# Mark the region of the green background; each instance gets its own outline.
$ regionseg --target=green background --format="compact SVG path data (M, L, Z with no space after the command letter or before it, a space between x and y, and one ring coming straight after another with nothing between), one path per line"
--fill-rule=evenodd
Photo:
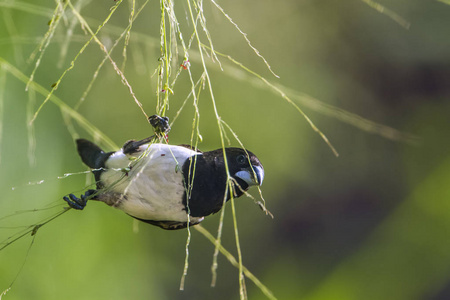
M409 22L408 29L361 1L301 0L263 1L222 1L222 6L265 57L280 79L273 77L239 33L209 1L204 2L205 15L215 49L230 55L272 82L374 121L417 136L418 143L391 140L346 124L323 112L298 104L325 134L340 154L338 159L297 111L281 97L250 81L222 57L223 73L216 63L208 66L219 114L235 131L248 149L257 154L264 166L266 175L262 189L268 208L276 218L268 218L249 197L236 200L237 218L244 265L266 285L278 299L406 299L450 299L450 153L449 149L450 69L450 6L438 1L397 0L379 2ZM91 202L84 211L70 211L39 230L28 256L27 251L33 238L29 236L0 251L0 291L6 289L26 262L6 299L237 299L239 295L238 271L219 255L218 281L215 288L210 287L213 245L193 229L185 291L178 290L185 259L186 231L169 232L141 223L136 231L132 218L101 203ZM45 98L25 92L25 84L7 72L6 82L1 87L0 218L20 211L57 205L56 212L64 207L61 197L72 192L81 193L91 176L75 175L57 179L65 174L85 171L74 147L73 139L58 107L49 102L43 108L33 125L35 145L30 165L28 116L35 111ZM139 139L151 134L150 127L110 63L106 62L86 99L77 111L119 145L132 138ZM56 2L48 0L22 2L0 0L0 56L29 77L37 60L28 60L47 30ZM151 0L133 25L125 74L148 115L155 113L157 76L153 75L158 63L160 8L158 2ZM70 44L63 44L74 15L68 11L45 53L35 74L35 81L49 90L88 39L78 24L74 26ZM79 58L54 93L71 107L75 107L104 55L93 42ZM220 148L219 132L208 92L203 90L200 99L200 130L203 137L200 150ZM21 228L5 228L34 224L52 214L52 210L40 210L0 220L0 238L5 239ZM128 23L129 5L124 1L98 37L109 47ZM172 128L169 141L174 144L189 143L194 109L190 100ZM81 12L94 30L107 17L114 0L84 2ZM172 120L189 92L190 83L186 72L182 72L177 81L167 114ZM236 256L231 206L227 204L222 243ZM176 1L175 8L185 40L189 39L193 27L187 16L187 1ZM266 299L262 292L247 279L248 299ZM213 233L217 231L219 214L207 218L202 225ZM197 49L194 43L190 67L196 79L201 73L201 66L194 56ZM43 12L22 10L24 2L39 6ZM122 60L120 44L112 56L120 64ZM75 123L74 128L81 137L93 139ZM63 45L69 46L66 57L61 58ZM252 189L251 194L258 198L258 192Z

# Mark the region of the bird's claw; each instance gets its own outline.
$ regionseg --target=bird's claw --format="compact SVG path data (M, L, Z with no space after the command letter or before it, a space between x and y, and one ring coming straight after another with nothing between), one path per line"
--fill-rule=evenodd
M155 114L149 117L148 120L154 129L155 133L158 135L165 135L169 133L171 129L171 128L169 124L169 118L167 117L159 117L161 116Z
M64 196L63 199L63 200L67 202L70 208L73 208L79 210L83 210L86 205L87 202L84 200L77 197L73 194L69 194L68 196ZM83 196L82 197L83 199Z
M96 190L89 190L79 198L77 197L73 194L69 194L68 196L64 196L62 199L68 203L69 207L73 208L77 210L83 210L87 204L87 200L91 199L92 198L91 196L96 193Z
M161 137L165 138L168 142L167 134L170 132L171 128L169 124L169 117L161 117L155 114L149 117L148 120L152 126L154 130L155 134L149 137L139 141L131 140L128 141L123 145L122 150L124 154L131 154L139 151L139 147L145 144L147 144L155 140L156 138Z

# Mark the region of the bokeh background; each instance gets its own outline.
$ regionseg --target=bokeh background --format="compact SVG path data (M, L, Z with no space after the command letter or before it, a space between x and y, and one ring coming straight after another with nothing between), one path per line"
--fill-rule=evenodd
M249 197L236 201L240 241L244 264L280 299L406 299L450 299L450 154L449 150L450 74L450 6L440 1L396 0L379 2L411 24L408 28L362 1L302 0L262 1L220 1L221 5L262 53L280 78L275 78L248 46L243 37L209 1L204 2L204 11L215 49L230 55L272 82L373 121L418 137L413 143L385 138L344 123L324 112L298 103L317 126L324 132L340 154L338 159L297 111L283 99L249 80L223 57L223 72L212 62L208 66L220 116L233 128L248 149L257 154L264 165L266 174L262 188L268 208L276 218L268 218ZM31 236L21 239L0 252L0 291L5 290L21 271L4 299L236 299L239 295L238 272L220 255L216 288L210 288L213 245L194 229L189 250L189 269L184 292L178 289L185 258L186 231L169 232L144 224L135 225L129 216L94 201L82 212L70 211L39 230L30 250ZM1 88L0 217L14 215L0 220L2 241L18 231L20 226L35 224L53 212L46 210L23 213L15 212L57 205L56 210L64 208L61 197L71 192L81 193L89 180L84 174L57 179L65 174L86 171L75 150L72 133L93 139L73 121L73 128L66 123L59 107L49 101L30 128L27 121L44 99L40 94L25 91L25 84L6 71ZM106 62L88 95L77 111L119 145L131 138L143 138L152 133L150 127L110 63ZM27 1L0 0L0 57L29 77L38 58L29 59L45 34L55 6L55 0ZM151 0L133 25L125 74L148 115L153 114L156 106L156 69L160 55L159 42L160 3ZM34 80L49 90L88 39L69 9L43 56ZM54 93L71 108L76 106L104 55L94 43L87 47ZM209 150L220 147L219 131L207 90L200 97L200 128L203 139L199 149ZM128 23L130 3L124 1L98 37L109 48ZM106 18L115 1L73 1L94 30ZM189 143L194 111L191 100L175 122L170 135L170 143ZM181 72L167 114L172 120L188 93L190 84L186 72ZM225 217L223 245L236 256L231 210L228 204ZM192 32L185 1L176 1L175 7L186 41ZM248 299L267 299L260 290L247 280ZM201 224L214 234L218 228L219 214L208 218ZM191 70L198 79L201 67L198 61L191 59ZM111 55L122 63L122 44Z

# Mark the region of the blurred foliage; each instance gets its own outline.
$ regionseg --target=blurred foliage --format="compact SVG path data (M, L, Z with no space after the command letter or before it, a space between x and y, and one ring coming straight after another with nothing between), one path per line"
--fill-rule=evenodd
M340 154L338 159L297 111L283 99L259 84L250 81L225 58L220 58L224 70L211 63L210 75L220 116L233 128L246 147L258 155L265 167L266 177L262 188L268 207L275 216L273 220L263 214L250 198L236 200L243 264L270 289L278 299L450 299L450 204L448 183L450 171L449 134L450 58L450 7L443 1L394 0L378 2L410 24L408 29L366 1L297 0L281 1L262 0L257 3L249 1L223 1L219 3L265 57L280 79L276 79L248 46L244 38L211 2L205 0L204 11L215 50L231 56L274 83L376 122L419 137L417 144L392 140L363 131L300 102L299 106L325 134ZM143 224L136 225L131 218L100 203L93 202L82 212L70 211L39 230L27 257L31 236L21 240L0 251L0 292L6 288L22 270L4 299L236 299L240 296L236 269L219 255L218 281L215 288L210 288L213 245L193 229L185 291L178 291L185 255L186 231L169 232ZM65 173L86 172L76 152L71 131L87 138L91 136L75 122L68 126L59 107L50 102L44 106L31 127L28 121L45 98L37 92L25 91L25 84L2 67L0 71L0 191L0 218L18 211L54 206L63 207L62 196L71 192L79 193L93 178L82 173L64 177ZM92 42L54 92L54 96L69 106L118 145L132 138L143 138L151 134L151 128L109 61L105 63L85 100L79 102L105 54ZM0 0L0 57L29 77L38 56L29 61L47 31L55 6L55 0L27 1ZM156 106L157 78L154 74L160 55L160 7L158 1L150 1L132 27L124 73L147 114L153 114ZM49 91L89 38L68 10L42 58L34 77L36 83ZM203 89L204 98L199 101L201 142L198 148L207 150L221 147L219 132L211 101ZM94 31L110 13L115 1L72 1ZM124 2L99 34L99 39L109 48L127 25L132 1ZM170 143L190 143L194 108L190 101L171 127ZM15 227L33 224L51 214L51 210L40 210L0 220L2 240L21 228ZM188 74L181 71L167 114L172 120L190 91ZM232 217L227 205L222 244L236 257ZM184 37L187 41L192 31L185 1L178 1L175 5ZM248 299L266 299L259 289L247 279ZM219 215L214 215L201 224L213 233L217 231ZM200 62L193 57L190 68L194 76L200 76ZM111 55L121 66L123 41Z

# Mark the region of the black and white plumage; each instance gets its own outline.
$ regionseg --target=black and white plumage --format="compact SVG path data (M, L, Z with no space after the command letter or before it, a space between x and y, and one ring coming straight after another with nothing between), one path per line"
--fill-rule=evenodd
M102 201L109 205L120 209L131 216L142 221L166 229L179 229L187 227L189 220L189 225L195 225L201 222L205 216L218 212L222 207L225 198L230 200L230 191L225 195L227 183L227 177L224 157L222 149L205 152L196 151L187 146L178 146L156 143L147 145L148 139L139 142L131 141L126 143L122 149L116 152L105 152L93 143L80 138L77 142L78 152L85 164L92 168L97 184L97 190L90 190L80 199L71 194L63 199L73 208L83 209L88 199ZM257 157L252 152L238 148L226 148L225 152L227 159L230 176L234 179L235 185L233 189L234 197L240 197L251 185L261 185L264 175L264 169Z

